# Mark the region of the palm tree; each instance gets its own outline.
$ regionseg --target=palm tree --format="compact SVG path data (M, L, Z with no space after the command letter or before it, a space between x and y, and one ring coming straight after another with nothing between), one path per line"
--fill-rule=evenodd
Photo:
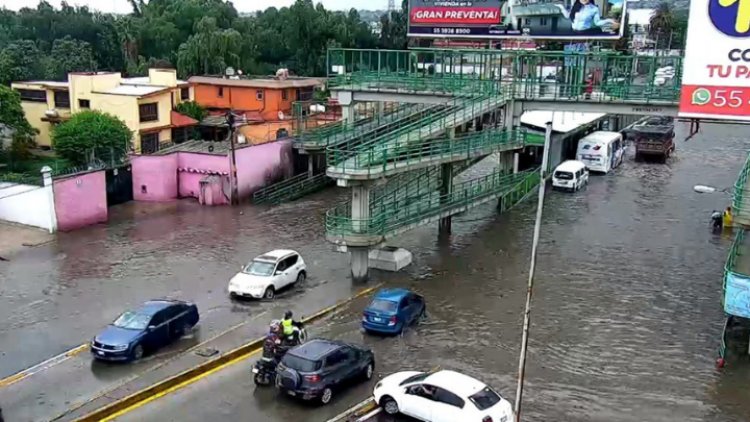
M663 2L662 1L652 15L649 24L649 35L653 38L657 40L656 48L658 48L658 40L669 36L669 44L671 44L671 38L675 25L675 12L671 3ZM671 47L671 45L667 45L667 49Z

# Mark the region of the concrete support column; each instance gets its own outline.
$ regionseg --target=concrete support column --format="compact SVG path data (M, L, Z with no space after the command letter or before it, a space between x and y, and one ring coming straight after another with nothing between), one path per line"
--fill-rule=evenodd
M347 126L353 124L355 119L355 107L354 109L355 104L351 103L350 105L342 105L342 117L344 121Z
M370 227L368 227L370 216L370 185L363 183L352 186L352 207L351 212L353 228L354 233L366 233ZM349 247L352 279L356 282L362 282L367 281L369 274L369 247Z
M441 198L441 202L447 201L449 199L444 195L448 195L453 192L453 167L452 163L441 164L441 185L440 190ZM440 219L439 222L439 233L442 235L451 234L452 216L448 216Z
M382 119L385 113L384 114L384 109L385 103L381 101L377 101L379 102L376 102L376 118L378 119Z
M518 152L514 152L513 155L513 174L515 174L519 172L519 162L520 156Z
M315 158L312 154L308 154L307 157L308 169L307 174L308 172L308 178L312 178L314 174L314 171L315 167L314 162Z
M40 171L42 176L44 189L46 190L48 203L49 207L49 233L55 233L57 230L57 224L55 204L53 184L52 178L51 174L52 170L49 166L44 166Z

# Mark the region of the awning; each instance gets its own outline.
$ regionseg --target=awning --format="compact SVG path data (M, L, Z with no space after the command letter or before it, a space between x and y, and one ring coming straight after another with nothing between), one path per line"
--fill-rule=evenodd
M185 127L190 126L198 125L198 121L180 113L175 111L171 111L171 123L173 128Z

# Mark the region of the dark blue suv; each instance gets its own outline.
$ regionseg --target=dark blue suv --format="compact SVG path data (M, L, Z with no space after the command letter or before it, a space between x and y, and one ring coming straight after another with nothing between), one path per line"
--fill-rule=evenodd
M338 341L323 339L314 339L287 351L277 369L276 385L279 390L290 396L298 397L304 400L318 399L323 404L329 404L335 392L357 380L368 380L372 378L375 365L374 355L371 350L363 347Z

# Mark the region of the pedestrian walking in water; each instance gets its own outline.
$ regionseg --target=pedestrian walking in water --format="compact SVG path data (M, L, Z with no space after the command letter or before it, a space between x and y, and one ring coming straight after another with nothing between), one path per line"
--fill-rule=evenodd
M727 207L722 216L722 224L724 228L731 228L733 223L733 218L731 209L731 205Z

